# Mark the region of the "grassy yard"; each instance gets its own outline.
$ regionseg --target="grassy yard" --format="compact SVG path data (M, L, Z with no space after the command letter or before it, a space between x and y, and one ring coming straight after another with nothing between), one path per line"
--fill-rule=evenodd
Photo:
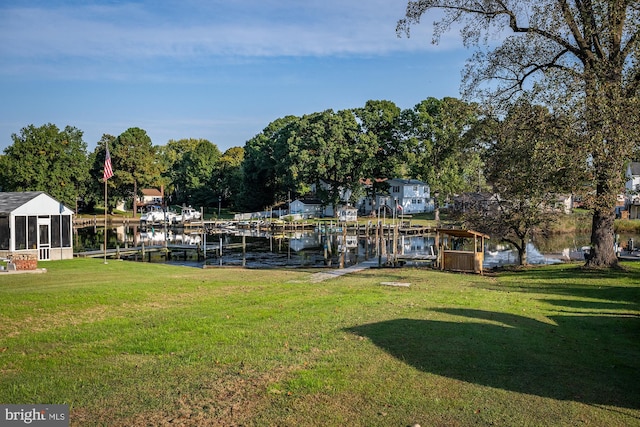
M308 281L313 271L220 269L203 270L184 267L81 259L43 264L49 272L37 275L0 275L0 403L65 403L71 405L71 425L130 426L134 425L367 426L467 426L472 425L547 426L640 426L640 263L626 264L627 272L581 272L576 265L558 265L493 276L460 275L411 268L369 270L314 284ZM381 286L384 281L409 282L410 288Z

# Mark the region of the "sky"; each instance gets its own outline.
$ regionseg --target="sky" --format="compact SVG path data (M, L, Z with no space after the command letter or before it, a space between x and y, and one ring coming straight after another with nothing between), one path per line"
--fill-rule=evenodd
M404 16L407 0L98 0L3 0L0 5L0 151L12 144L11 135L32 124L36 126L52 123L62 129L68 125L82 130L90 152L105 133L116 136L133 126L146 130L154 145L165 145L170 139L203 138L215 143L221 151L242 146L274 120L289 115L301 116L330 109L339 110L364 106L367 100L390 100L404 110L429 97L459 96L461 72L470 54L455 31L444 36L438 45L431 44L432 16L424 17L421 24L412 28L411 37L396 37L396 21Z

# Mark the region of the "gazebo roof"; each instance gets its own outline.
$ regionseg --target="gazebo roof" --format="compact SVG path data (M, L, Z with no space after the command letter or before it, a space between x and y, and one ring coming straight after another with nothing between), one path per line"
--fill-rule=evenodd
M454 237L465 238L469 238L482 237L490 240L490 236L483 233L472 230L458 229L452 229L440 228L435 231L444 234L449 235Z

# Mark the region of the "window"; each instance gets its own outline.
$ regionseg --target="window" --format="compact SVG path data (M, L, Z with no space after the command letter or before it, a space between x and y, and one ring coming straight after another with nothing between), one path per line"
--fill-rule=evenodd
M0 250L9 250L10 235L9 218L10 217L4 216L0 218Z
M38 249L38 244L37 240L38 238L38 227L37 223L39 218L35 216L28 216L28 232L27 236L28 244L27 249Z
M15 250L23 250L27 249L27 216L15 216Z
M60 226L61 228L60 220L61 216L57 215L51 215L51 248L57 248L61 247L61 233Z
M400 186L393 186L392 188L392 192L397 193L401 192L400 191Z
M416 184L412 189L414 193L417 193L418 191L418 187Z
M62 247L71 247L71 232L72 228L71 223L71 216L69 215L65 215L63 216L62 217Z

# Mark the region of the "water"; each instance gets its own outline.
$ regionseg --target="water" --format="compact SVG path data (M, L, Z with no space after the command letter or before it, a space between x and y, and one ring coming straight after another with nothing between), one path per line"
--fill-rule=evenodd
M147 246L168 244L191 246L194 250L174 253L173 259L169 261L158 255L151 257L151 262L166 262L200 267L204 264L223 266L268 267L308 267L339 266L341 262L347 266L369 259L392 254L430 254L435 244L435 236L401 236L394 249L392 239L384 239L381 249L373 237L348 235L345 243L341 232L324 234L314 231L277 234L256 230L234 230L222 234L206 235L185 232L181 230L161 227L118 226L108 229L107 248ZM529 264L550 264L585 259L581 248L589 244L589 235L562 234L544 238L538 237L527 245L527 260ZM490 240L486 242L484 269L517 263L517 251L509 245ZM104 227L87 227L74 230L74 250L78 252L101 249L104 239ZM223 245L222 257L209 252L206 261L199 258L195 249L202 246L205 242L209 245ZM640 235L623 235L618 240L625 245L629 238L640 244Z

